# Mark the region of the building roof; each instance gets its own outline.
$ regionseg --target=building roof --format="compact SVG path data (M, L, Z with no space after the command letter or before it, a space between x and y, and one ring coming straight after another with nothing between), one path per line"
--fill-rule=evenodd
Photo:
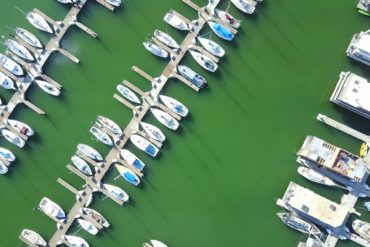
M333 227L340 227L345 221L349 212L348 208L347 208L329 200L317 194L310 190L292 182L291 181L282 199L290 208L300 211L324 223Z

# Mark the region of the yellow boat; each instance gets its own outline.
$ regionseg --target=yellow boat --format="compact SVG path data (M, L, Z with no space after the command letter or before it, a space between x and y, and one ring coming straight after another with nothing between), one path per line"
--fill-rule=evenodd
M369 151L369 147L368 143L363 143L360 148L359 154L362 159L363 157L364 159L365 155L366 157Z

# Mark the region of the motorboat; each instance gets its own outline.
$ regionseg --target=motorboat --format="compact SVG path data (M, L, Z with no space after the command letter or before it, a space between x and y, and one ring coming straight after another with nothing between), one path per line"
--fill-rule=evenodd
M41 49L43 48L43 46L39 39L34 35L30 32L22 28L18 27L15 30L16 33L18 37L22 39L23 41L32 46L36 48Z
M197 39L202 46L210 53L218 57L220 57L224 56L225 52L225 51L220 45L213 41L212 40L200 37Z
M360 236L365 239L365 240L370 241L370 224L366 222L357 219L353 221L352 226L353 230Z
M333 180L326 176L320 173L319 173L312 169L307 167L301 166L299 167L298 168L298 172L300 175L313 182L328 186L335 187L342 187L333 181Z
M230 41L234 38L234 34L226 27L220 24L213 21L208 21L208 24L212 30L213 30L216 35L225 40Z
M54 32L53 30L44 18L39 14L35 12L31 11L27 13L26 17L29 22L36 28L43 31L53 34Z
M99 230L91 223L83 219L79 219L77 220L81 227L82 228L89 233L93 235L96 235L97 234Z
M231 0L232 3L240 10L245 13L249 14L253 14L255 10L256 2L252 0Z
M168 46L175 49L179 48L179 44L168 34L157 29L154 32L154 37L156 38L163 43Z
M105 0L106 2L116 7L119 7L121 4L121 0Z
M14 83L12 79L11 79L2 72L0 72L0 86L4 88L4 89L11 90L16 90L15 86L14 88Z
M120 84L118 86L117 84L117 89L122 95L123 96L128 99L132 102L137 104L141 104L141 102L134 92L131 91L131 90L124 86Z
M188 67L184 65L179 65L176 67L178 72L184 77L191 82L196 86L199 88L204 88L208 86L207 82L206 82L205 78L204 78Z
M164 142L166 138L162 131L157 127L155 126L141 121L140 123L139 123L144 132L148 135L153 139L157 141L162 143Z
M4 164L2 164L4 163L0 161L0 174L3 175L7 173L8 171L8 167Z
M182 103L171 97L170 97L163 95L159 95L160 100L164 103L163 104L173 112L179 115L179 116L186 117L188 113L188 108L183 105Z
M24 76L24 72L22 68L21 68L19 64L14 61L6 56L0 53L0 65L13 74L20 77L23 76Z
M120 188L119 187L107 184L103 184L104 188L108 191L117 199L123 202L128 202L129 198L129 196L125 191Z
M138 157L128 150L127 149L123 149L120 151L120 155L124 161L128 163L128 165L135 167L137 170L141 171L144 169L145 165L145 163L141 161Z
M204 55L199 52L193 50L189 50L189 51L192 56L200 66L207 70L211 72L215 72L217 70L218 66L214 61Z
M85 240L80 237L70 235L66 235L64 236L65 240L66 241L68 242L70 246L77 247L89 247L89 245Z
M63 4L71 4L76 3L76 0L56 0L59 2Z
M215 11L217 15L222 21L226 23L230 26L236 29L240 27L241 23L241 21L235 18L227 12L225 11L216 9Z
M39 246L47 246L47 244L45 240L39 234L34 231L28 229L24 229L23 231L22 229L21 235L23 238L27 240L34 245Z
M166 22L170 25L180 30L185 31L190 29L186 22L181 19L177 16L175 15L171 12L170 12L165 15L164 20Z
M89 129L90 133L94 135L96 139L105 144L109 146L113 146L113 142L109 135L105 133L100 129L94 126Z
M100 115L98 116L97 117L97 121L101 123L104 127L110 130L113 134L120 135L122 134L122 131L118 124L117 124L113 121L110 119Z
M35 79L35 83L44 91L49 94L55 96L59 96L60 94L60 90L56 87L50 83L47 82L43 80Z
M150 240L149 242L151 243L145 242L143 245L143 247L168 247L168 246L161 242L157 240Z
M1 158L10 162L11 162L15 161L16 157L15 156L10 150L0 147L0 156Z
M322 234L320 230L313 224L303 219L292 213L281 212L277 214L280 219L288 226L296 230L306 234L315 235L319 236Z
M5 42L5 46L6 45L8 49L21 58L25 60L27 60L33 62L35 59L31 52L25 47L16 41L11 39L7 39Z
M85 206L85 207L89 207L93 201L93 197L92 193L91 193L86 201ZM84 196L84 192L82 189L80 192L79 190L77 194L76 195L76 200L78 201L82 199L83 198L80 198Z
M154 108L150 108L151 111L158 121L168 128L174 130L176 130L179 126L179 124L177 120L167 113L161 110Z
M144 138L138 135L134 134L130 136L130 139L133 144L141 150L153 157L156 157L159 151L159 149L154 145L150 142Z
M362 15L370 16L370 0L360 0L358 7L358 9L357 7L359 13L364 14ZM359 6L363 5L361 6L363 6L362 8L360 7Z
M77 149L85 155L94 160L99 161L103 161L103 158L99 152L93 148L87 145L83 144L78 144Z
M140 184L140 180L139 178L134 172L122 165L120 165L116 164L115 166L118 171L125 180L131 184L137 186Z
M83 212L94 220L99 224L107 228L108 227L110 226L109 222L98 212L92 209L85 207L80 210Z
M5 138L6 139L13 144L21 148L25 145L25 141L20 137L11 131L7 129L1 129L1 133Z
M169 54L166 51L156 44L150 41L145 41L147 42L143 42L144 47L153 54L159 57L166 58L167 58Z
M71 158L72 163L83 173L89 176L91 176L93 175L92 171L90 167L87 163L86 161L79 157L75 155Z
M64 219L65 217L65 213L61 207L57 204L48 198L47 197L43 197L39 204L40 211L41 210L47 215L52 217L53 218Z
M8 119L7 121L9 125L13 127L15 129L20 133L29 137L35 134L32 128L28 125L22 122L16 120Z

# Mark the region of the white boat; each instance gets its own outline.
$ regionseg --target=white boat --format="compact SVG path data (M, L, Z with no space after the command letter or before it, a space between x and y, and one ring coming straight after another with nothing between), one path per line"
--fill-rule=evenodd
M227 12L225 11L216 9L215 11L217 15L219 18L230 26L236 29L240 27L241 21L235 18Z
M116 164L115 166L118 171L123 178L128 182L133 185L138 186L140 183L141 182L139 177L131 170L122 165L120 165Z
M185 31L190 29L186 22L181 19L177 16L170 12L165 15L164 20L165 21L170 25L180 30Z
M123 202L128 202L129 198L129 195L124 191L120 188L119 187L107 184L103 184L104 188L108 191L117 199Z
M36 48L41 49L43 48L43 46L39 39L34 35L30 32L22 28L18 27L15 30L16 33L18 37L19 37L28 44Z
M15 161L16 157L15 156L10 150L0 147L0 157L3 158L3 159L8 161L11 162Z
M0 161L0 174L3 175L7 173L8 171L8 167Z
M157 240L150 240L150 244L151 243L153 247L169 247L167 245Z
M109 135L105 133L100 129L94 126L89 129L90 133L94 135L96 139L105 144L111 146L113 146L113 142Z
M168 53L166 51L156 44L150 41L146 41L148 42L143 42L144 47L153 54L159 57L166 58L168 57Z
M174 130L176 130L179 126L179 124L177 120L167 113L161 110L154 108L150 108L151 111L158 121L168 128Z
M324 174L319 173L314 170L313 169L302 166L301 165L298 169L298 173L302 176L311 181L317 183L333 187L341 187L331 179L329 177L322 175Z
M121 4L121 0L104 0L107 2L112 5L116 7L119 7Z
M5 45L6 45L8 49L18 56L25 60L31 61L31 62L35 60L34 56L31 53L28 49L16 41L12 40L13 39L9 39L5 41Z
M28 125L22 122L16 120L8 119L7 121L9 125L13 127L15 129L20 133L29 137L35 134L32 128Z
M146 139L141 136L134 134L130 136L130 139L133 144L141 150L153 157L156 157L157 153L158 155L159 150L158 148Z
M209 39L198 37L200 38L197 38L201 45L209 52L214 55L218 57L220 57L224 56L225 52L225 51L220 45L213 41Z
M95 160L98 161L103 161L103 158L98 151L91 147L87 145L83 144L78 144L77 149L78 147L78 150L90 158Z
M319 236L322 234L320 230L313 224L312 223L305 220L292 213L288 213L282 212L281 213L277 213L278 217L288 226L294 229L303 233L315 235Z
M143 170L145 166L144 162L141 161L138 157L128 150L124 149L123 148L120 152L120 156L130 165L134 167L138 170L141 171Z
M188 113L188 108L186 107L180 102L173 98L167 96L161 95L159 95L160 100L164 103L163 104L173 112L179 115L179 116L186 117Z
M110 119L100 115L98 116L97 117L97 121L101 123L104 127L110 130L113 134L120 135L122 134L122 131L118 124L117 124L113 121Z
M53 34L54 32L53 30L44 18L39 14L32 11L31 11L27 13L26 17L29 22L36 28L43 31Z
M44 91L49 94L55 96L59 96L60 94L60 90L58 88L51 84L43 80L34 79L35 83Z
M368 241L370 241L370 224L366 222L357 219L353 221L352 226L352 227L357 234L363 238Z
M59 2L63 4L72 4L76 2L76 0L56 0Z
M54 218L63 219L65 218L65 214L62 208L57 204L51 200L46 197L43 197L39 204L40 211L41 210L46 214Z
M199 88L203 88L207 87L207 83L205 79L194 71L188 67L183 65L179 65L176 67L178 72L184 77L191 82L196 86Z
M23 70L18 63L17 63L11 59L4 55L0 53L0 65L6 69L13 74L17 76L22 76L24 75L24 71Z
M15 86L14 88L14 83L12 79L11 79L2 72L0 72L0 86L4 88L4 89L11 90L16 90Z
M231 0L232 3L240 10L245 13L249 14L253 14L255 10L256 2L252 0Z
M91 169L89 165L88 165L86 161L79 157L75 155L71 158L72 163L80 170L80 171L89 176L92 176L93 174Z
M96 235L97 234L99 230L91 223L83 219L79 219L77 220L80 225L84 230L93 235Z
M21 148L25 145L25 141L17 135L11 131L7 129L1 129L1 133L5 138L6 139L13 144Z
M21 236L26 239L31 243L38 246L47 246L47 244L45 240L37 233L33 231L28 229L23 229L21 233Z
M66 241L71 245L69 246L76 247L89 247L89 244L83 239L79 237L70 235L65 235L64 237Z
M98 212L92 209L85 207L81 209L85 214L89 216L93 219L99 224L107 228L108 227L110 226L109 222Z
M211 72L215 72L217 70L218 66L215 62L210 59L199 52L193 50L189 50L190 53L199 65L205 69Z
M166 138L162 131L157 127L155 126L141 121L140 123L139 123L144 132L150 136L153 139L157 141L162 143L164 142Z
M179 48L179 44L168 34L157 29L154 32L154 37L155 37L160 41L166 45L170 47L175 49Z
M89 207L93 201L93 197L92 193L91 193L88 198L85 204L85 207ZM76 199L77 201L81 200L82 196L83 198L84 191L82 190L77 192L79 193L77 194L76 195Z
M122 95L123 96L128 99L132 102L137 104L141 104L141 101L139 99L136 95L136 94L131 91L131 90L124 86L120 84L118 86L117 84L117 89Z

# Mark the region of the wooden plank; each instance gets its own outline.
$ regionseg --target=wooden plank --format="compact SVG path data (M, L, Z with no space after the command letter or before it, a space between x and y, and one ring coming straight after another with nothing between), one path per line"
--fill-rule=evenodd
M152 37L153 42L158 45L158 46L164 50L172 56L177 56L177 54L170 48L161 42L155 37Z
M100 230L104 227L100 224L94 219L88 215L80 213L79 212L79 216L80 216L84 219L92 224L99 230Z
M191 82L176 72L174 72L170 75L172 75L179 80L194 90L194 91L199 92L200 88L195 85Z
M40 77L49 83L53 85L59 89L59 91L62 87L60 84L45 74L39 74Z
M134 111L136 111L135 105L134 107L131 103L130 103L118 95L116 94L114 94L113 97L120 102L129 108Z
M91 36L95 38L99 37L98 36L98 34L97 33L93 31L89 28L83 24L77 21L74 24L81 29L87 33Z
M80 157L81 158L86 161L93 166L99 169L100 171L100 169L105 167L104 163L99 163L95 161L78 150L76 151L76 155Z
M23 100L23 103L28 107L34 111L38 114L41 115L45 115L45 112L39 108L29 101L27 100Z
M206 50L202 47L198 45L194 44L193 44L188 48L191 48L196 50L212 60L217 63L219 62L219 58L215 56Z
M8 129L13 132L13 133L17 135L21 138L26 141L27 139L28 141L28 136L21 133L15 128L12 126L6 121L4 121L3 125Z
M137 169L137 168L132 165L129 164L124 160L119 157L118 159L119 163L127 168L133 172L138 176L141 178L145 175Z
M172 13L182 20L186 22L189 27L190 30L194 25L191 21L176 11L175 10L171 10Z
M67 57L69 59L77 64L79 63L79 59L67 51L61 48L56 49L63 55Z
M147 139L151 142L156 146L159 148L163 147L162 146L162 143L161 143L158 141L151 138L148 134L143 131L139 131L138 129L137 133L142 136L146 139Z
M145 93L140 89L131 83L126 80L125 80L121 83L131 89L140 95L143 96Z
M196 4L193 2L189 0L182 0L182 1L195 10L198 11L200 10L200 7Z
M148 74L136 66L134 66L133 65L132 70L140 75L147 80L151 82L155 81L153 77L152 77Z
M55 26L57 26L57 25L56 21L51 18L38 9L36 8L34 8L33 11L38 14L42 16L46 21ZM54 30L54 27L53 28Z
M58 178L57 181L58 183L74 194L77 195L79 191L67 182L64 180L60 178Z
M91 179L86 175L73 166L69 164L66 167L72 172L84 180L85 180L88 184Z
M115 6L112 5L108 3L104 0L96 0L96 1L108 9L112 11L116 10L115 9Z

